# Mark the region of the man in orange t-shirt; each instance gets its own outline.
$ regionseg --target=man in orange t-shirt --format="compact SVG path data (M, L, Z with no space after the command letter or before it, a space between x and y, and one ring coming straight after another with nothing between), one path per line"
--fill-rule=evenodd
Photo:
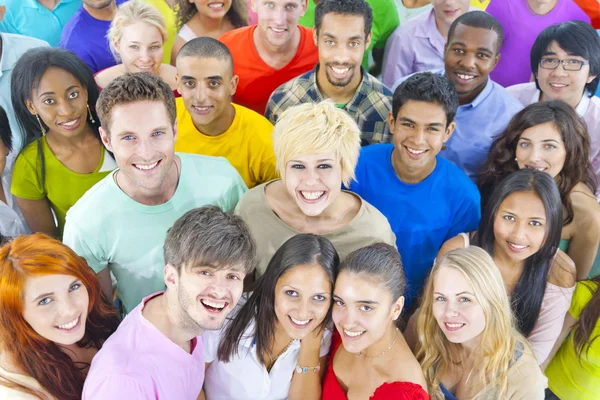
M312 70L318 61L318 52L314 42L312 29L298 25L298 20L306 12L307 0L271 0L267 2L252 0L252 8L258 15L258 25L239 28L226 33L218 39L229 48L234 60L234 74L239 76L239 83L232 101L260 113L264 114L271 93L282 84L308 71Z

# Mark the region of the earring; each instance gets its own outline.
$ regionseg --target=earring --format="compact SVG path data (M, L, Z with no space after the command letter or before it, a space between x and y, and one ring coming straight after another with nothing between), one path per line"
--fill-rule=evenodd
M517 161L518 161L517 157L516 156L514 160Z
M89 117L90 122L93 124L96 122L92 115L91 110L89 104L87 106Z
M39 124L42 135L43 136L47 135L46 134L46 129L45 129L39 116L39 115L35 114L38 124Z

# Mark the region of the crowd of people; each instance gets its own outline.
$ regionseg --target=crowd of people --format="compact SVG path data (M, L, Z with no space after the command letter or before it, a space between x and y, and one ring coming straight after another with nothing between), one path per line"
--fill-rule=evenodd
M596 0L0 0L0 398L10 400L142 399L181 400L428 400L600 400L600 97L600 3Z

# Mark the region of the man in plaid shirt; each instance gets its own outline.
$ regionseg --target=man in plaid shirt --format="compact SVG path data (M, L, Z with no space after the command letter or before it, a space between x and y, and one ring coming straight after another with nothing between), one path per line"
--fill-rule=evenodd
M391 91L375 78L367 73L361 66L362 57L371 40L372 11L366 0L322 0L316 6L314 35L319 54L319 62L314 69L280 86L270 97L265 115L275 125L280 114L288 108L298 104L309 102L319 102L325 99L330 99L338 106L354 117L361 131L362 146L377 143L386 143L391 141L391 135L387 121L388 114L391 109Z

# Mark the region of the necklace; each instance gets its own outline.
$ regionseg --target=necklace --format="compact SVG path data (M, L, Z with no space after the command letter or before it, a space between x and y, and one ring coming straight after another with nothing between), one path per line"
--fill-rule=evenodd
M364 355L366 359L367 358L376 358L382 356L392 348L395 343L398 336L398 332L399 332L398 328L396 328L396 334L393 340L387 348L382 352L381 353L374 356L369 356L365 354ZM355 356L357 357L359 357L364 354L362 352L360 352Z
M278 353L276 357L272 357L269 350L265 351L269 359L269 363L267 366L267 371L270 372L270 371L279 357L287 351L294 341L293 338L289 343L282 351Z

